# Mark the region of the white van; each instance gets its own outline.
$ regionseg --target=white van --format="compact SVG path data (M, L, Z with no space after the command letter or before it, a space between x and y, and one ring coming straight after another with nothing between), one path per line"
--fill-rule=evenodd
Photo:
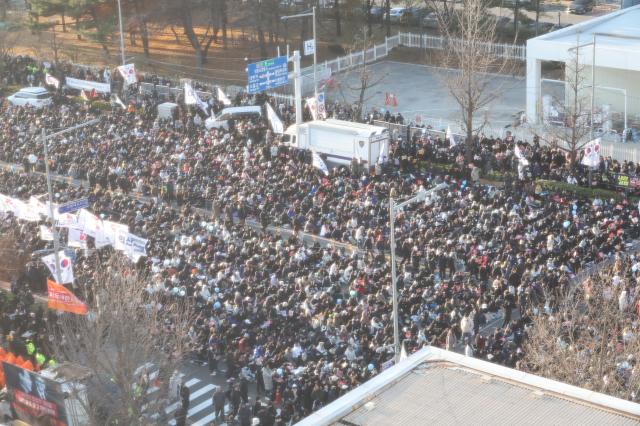
M27 87L21 89L17 92L6 98L12 106L31 106L38 109L51 104L52 102L52 96L45 87Z
M229 129L229 120L237 121L243 119L258 119L262 117L262 106L243 106L241 107L233 107L225 108L215 117L209 117L205 122L205 126L207 130L214 128L219 129L221 128L227 130Z

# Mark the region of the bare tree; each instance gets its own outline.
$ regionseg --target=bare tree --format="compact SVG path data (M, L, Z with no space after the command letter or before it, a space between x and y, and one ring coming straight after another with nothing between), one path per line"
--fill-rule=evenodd
M447 5L435 1L431 3L437 13L440 29L445 39L441 64L444 69L441 79L460 108L462 117L461 123L466 136L466 142L470 148L473 143L473 136L483 128L486 123L474 124L474 119L480 111L501 95L501 89L489 86L495 79L490 73L506 73L512 65L506 56L500 56L491 48L496 39L496 19L486 19L489 14L487 3L482 0L464 0L461 6L452 12ZM467 156L472 156L472 149L467 149Z
M554 117L543 117L543 130L539 136L548 143L555 145L569 154L570 162L573 165L578 158L578 154L589 141L592 128L589 122L591 115L591 95L588 89L591 83L590 78L586 77L586 67L580 60L580 48L576 47L569 61L565 62L565 92L564 99L552 99L553 109L551 113ZM579 42L575 45L579 47Z
M60 318L58 330L60 344L56 348L58 359L82 366L91 373L86 398L78 398L93 425L124 424L132 425L147 424L149 416L162 412L167 403L165 398L147 398L148 391L152 386L160 387L160 396L168 396L168 385L171 374L179 365L188 349L187 333L194 319L191 307L187 302L166 300L161 294L148 292L149 278L114 255L104 266L97 265L91 284L94 288L86 297L90 312L87 316L65 315ZM147 363L151 363L159 372L157 379L151 380L148 376Z
M590 277L573 291L567 291L556 300L557 310L546 314L535 316L525 344L524 366L537 374L571 384L625 399L636 399L640 388L640 375L636 363L640 356L640 333L634 321L638 318L634 311L638 298L635 283L636 273L627 274L631 265L626 260L618 259L613 266L608 266Z
M8 232L4 234L0 234L0 280L8 281L21 276L29 259L29 255L21 248L15 233Z
M362 62L353 70L348 73L354 75L355 83L351 84L349 82L350 78L348 76L343 80L347 83L338 83L338 89L346 103L347 97L344 89L347 89L350 93L356 97L354 113L354 118L358 120L362 118L362 114L365 104L371 97L367 96L367 92L381 83L386 75L374 76L366 63L366 51L374 45L367 36L368 30L364 27L360 36L356 36L356 40L352 50L356 51L362 48L364 53L362 57Z

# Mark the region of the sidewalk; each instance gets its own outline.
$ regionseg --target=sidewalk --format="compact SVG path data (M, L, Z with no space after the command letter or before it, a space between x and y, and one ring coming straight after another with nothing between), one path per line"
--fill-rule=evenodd
M46 296L32 292L33 295L36 302L41 303L48 303L48 299ZM0 291L3 291L9 293L11 292L11 287L10 283L2 281L0 281Z

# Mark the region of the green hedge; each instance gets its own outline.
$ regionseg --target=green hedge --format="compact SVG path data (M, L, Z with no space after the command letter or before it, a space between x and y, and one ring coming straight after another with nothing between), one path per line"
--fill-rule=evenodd
M536 180L536 184L539 185L546 190L558 192L567 192L589 198L613 199L620 200L625 198L625 193L607 189L582 187L577 185L573 185L565 182L545 180ZM639 199L638 197L628 197L633 200Z
M548 191L559 192L565 192L588 198L614 199L619 200L625 198L625 194L619 191L597 188L589 188L570 184L565 182L545 180L540 179L536 181L536 185L540 185L544 189ZM428 161L422 161L419 166L424 170L443 173L452 173L455 169L454 165L450 163L440 163ZM505 178L505 172L493 171L482 177L483 180L492 185L501 186ZM635 200L640 199L640 197L633 196L628 199Z

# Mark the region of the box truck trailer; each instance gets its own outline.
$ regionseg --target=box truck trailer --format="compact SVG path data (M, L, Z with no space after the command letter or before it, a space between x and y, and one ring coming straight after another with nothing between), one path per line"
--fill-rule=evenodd
M332 119L323 121L318 120L290 126L285 132L283 141L286 145L299 149L311 150L323 155L329 163L349 165L354 158L361 160L361 164L371 168L380 158L385 160L388 156L389 142L389 133L387 128L365 124Z

